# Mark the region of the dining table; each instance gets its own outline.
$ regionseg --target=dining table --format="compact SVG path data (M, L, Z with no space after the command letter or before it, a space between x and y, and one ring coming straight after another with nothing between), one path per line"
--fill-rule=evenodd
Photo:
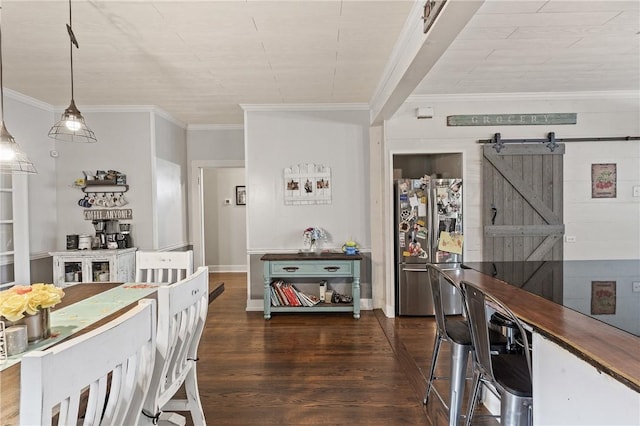
M156 293L158 286L167 284L138 283L92 282L78 284L64 288L65 295L60 303L51 309L50 320L51 336L46 339L29 344L26 352L9 357L5 360L0 360L0 426L11 426L19 424L20 398L20 361L23 355L30 351L43 350L97 328L118 317L136 305L139 300L146 298L156 299ZM224 292L224 282L209 282L209 304Z

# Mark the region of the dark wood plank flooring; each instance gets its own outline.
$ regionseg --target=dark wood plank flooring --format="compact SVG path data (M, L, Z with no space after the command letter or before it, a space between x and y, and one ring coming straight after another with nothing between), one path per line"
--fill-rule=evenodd
M361 319L355 320L349 313L315 314L274 314L271 320L265 321L261 312L246 312L246 273L218 273L209 275L211 281L224 281L225 291L210 306L208 321L200 346L198 368L199 388L208 423L219 425L296 425L310 424L355 425L448 424L446 412L436 397L426 407L422 403L432 350L435 328L432 317L388 319L379 311L363 311ZM448 347L444 344L438 375L447 376ZM448 381L437 381L438 390L446 396ZM482 421L478 425L498 424L493 420Z

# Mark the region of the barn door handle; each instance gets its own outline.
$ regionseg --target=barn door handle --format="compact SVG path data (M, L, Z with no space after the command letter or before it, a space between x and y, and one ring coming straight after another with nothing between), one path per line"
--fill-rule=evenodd
M495 225L495 221L497 214L497 209L493 203L491 206L492 213L491 224L494 225Z

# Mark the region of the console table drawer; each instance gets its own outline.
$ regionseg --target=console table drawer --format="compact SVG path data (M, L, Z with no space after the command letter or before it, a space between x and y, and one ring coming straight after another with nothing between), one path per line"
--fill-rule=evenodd
M353 266L354 262L350 261L298 261L274 261L270 262L270 276L320 276L318 275L327 276L333 275L338 276L353 276Z

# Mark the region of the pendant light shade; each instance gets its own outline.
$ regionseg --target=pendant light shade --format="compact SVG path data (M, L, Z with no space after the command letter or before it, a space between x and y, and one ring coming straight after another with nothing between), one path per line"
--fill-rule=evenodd
M36 169L27 156L21 149L7 129L3 120L0 124L0 173L37 173Z
M94 132L89 128L88 128L82 115L75 105L75 101L72 99L70 104L63 113L60 120L50 129L49 136L58 140L70 142L75 142L90 143L97 142Z
M0 106L1 110L0 115L0 173L37 173L36 169L25 153L21 149L7 129L4 122L4 94L2 76L2 46L1 23L1 14L0 16ZM1 7L0 5L0 13L2 13Z
M61 141L87 143L97 142L94 132L86 125L84 118L81 113L75 105L74 94L73 63L73 47L79 48L78 43L72 29L72 19L71 0L69 0L69 23L66 27L70 40L71 97L70 105L66 108L58 122L54 124L48 134L51 137Z

